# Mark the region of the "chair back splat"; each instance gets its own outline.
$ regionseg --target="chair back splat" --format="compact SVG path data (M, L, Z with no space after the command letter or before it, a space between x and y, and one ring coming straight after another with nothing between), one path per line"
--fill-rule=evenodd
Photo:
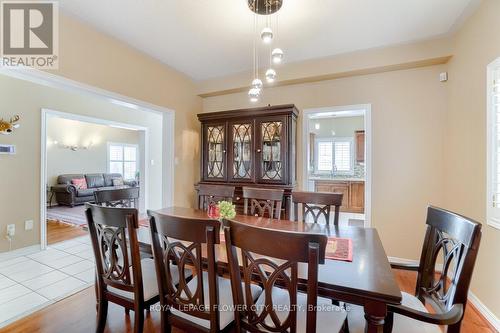
M318 265L324 263L327 240L326 235L294 233L258 228L234 221L226 220L224 224L224 231L234 302L237 306L236 321L239 330L245 330L253 332L297 332L297 312L303 310L297 307L298 301L298 272L300 263L308 263L307 274L307 297L307 308L316 310L307 311L307 318L306 322L307 332L316 332L316 311L318 288ZM251 298L251 287L255 282L263 286L263 293L256 302ZM279 307L288 309L288 311L278 311Z
M304 192L294 191L292 194L292 199L294 210L294 220L298 222L299 216L299 208L301 208L300 216L302 216L302 222L309 222L311 218L313 223L318 223L322 217L326 224L330 223L332 205L334 208L334 225L338 227L340 208L342 204L343 197L343 193Z
M195 323L195 320L189 320L182 316L176 315L172 310L162 312L162 326L172 325L188 331L200 331L215 332L219 331L218 289L215 250L215 246L220 243L220 224L219 220L203 219L196 219L173 216L169 216L149 211L153 253L155 261L161 305L165 308L171 308L197 319L209 321L209 330ZM190 275L195 283L190 282ZM207 271L202 270L206 264ZM208 287L208 293L204 288Z

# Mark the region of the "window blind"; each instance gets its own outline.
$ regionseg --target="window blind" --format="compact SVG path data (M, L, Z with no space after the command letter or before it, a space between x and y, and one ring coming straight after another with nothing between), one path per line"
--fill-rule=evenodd
M343 171L347 172L351 170L351 146L350 142L344 141L339 141L334 143L334 147L335 165L337 171Z
M332 171L333 169L333 143L331 142L319 142L318 145L318 170L321 171Z

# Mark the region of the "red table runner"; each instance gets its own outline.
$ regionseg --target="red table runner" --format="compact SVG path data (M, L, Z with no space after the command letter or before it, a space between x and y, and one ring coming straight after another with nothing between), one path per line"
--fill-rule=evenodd
M337 260L344 261L353 261L353 250L352 239L346 238L338 238L332 237L328 239L325 257L327 259Z
M330 237L327 244L326 249L325 258L327 259L352 262L353 258L353 250L352 239L346 238L342 238ZM221 244L225 243L224 231L220 231L220 242Z

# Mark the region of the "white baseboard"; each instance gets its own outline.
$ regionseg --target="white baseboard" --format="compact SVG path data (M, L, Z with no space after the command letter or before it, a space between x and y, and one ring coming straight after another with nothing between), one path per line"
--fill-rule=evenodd
M500 319L488 308L479 300L480 299L469 290L468 299L471 303L488 322L494 327L497 332L500 332ZM418 264L420 261L416 260L394 257L388 257L389 261L391 262L405 264ZM442 269L442 265L437 264L436 267L437 270Z
M500 332L500 319L488 308L483 304L475 294L469 291L468 298L468 299L474 306L486 319L495 329L498 332Z

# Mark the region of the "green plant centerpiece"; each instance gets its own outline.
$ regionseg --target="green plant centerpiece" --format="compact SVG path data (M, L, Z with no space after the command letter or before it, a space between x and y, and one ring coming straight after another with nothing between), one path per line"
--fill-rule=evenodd
M217 206L218 206L219 210L219 214L220 218L231 219L235 217L236 216L236 212L235 205L228 201L220 201Z

